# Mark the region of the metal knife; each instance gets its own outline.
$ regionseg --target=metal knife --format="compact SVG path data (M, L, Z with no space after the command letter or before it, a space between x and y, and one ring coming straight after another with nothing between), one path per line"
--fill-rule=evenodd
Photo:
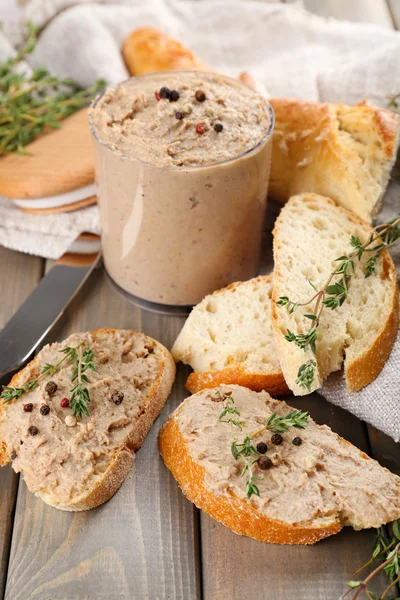
M13 373L27 361L54 325L62 315L68 305L83 285L101 258L101 251L91 254L75 254L70 252L72 246L76 244L76 239L64 255L58 260L48 274L42 278L38 285L11 319L0 332L0 384L7 384Z

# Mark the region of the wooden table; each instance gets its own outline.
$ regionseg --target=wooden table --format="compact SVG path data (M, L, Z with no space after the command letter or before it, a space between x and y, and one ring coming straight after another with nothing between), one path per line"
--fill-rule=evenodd
M184 388L187 370L180 365L172 394L138 454L135 466L115 497L103 506L89 512L72 514L60 512L46 505L27 490L24 482L7 467L0 470L0 597L10 600L65 600L196 599L337 600L357 567L368 559L374 535L373 531L355 532L347 529L313 547L296 547L267 545L236 535L198 510L185 499L160 458L157 448L157 434L166 417L187 395ZM185 319L180 317L168 317L145 312L128 303L111 288L103 271L98 268L47 341L61 340L72 332L101 327L127 328L142 331L171 347ZM387 437L315 395L288 401L309 411L318 422L325 423L395 472L400 473L400 448ZM9 319L51 265L46 265L42 259L12 252L0 247L0 328ZM390 28L400 23L400 1L394 0L388 6L384 0L305 0L305 5L313 12L349 20L374 22Z

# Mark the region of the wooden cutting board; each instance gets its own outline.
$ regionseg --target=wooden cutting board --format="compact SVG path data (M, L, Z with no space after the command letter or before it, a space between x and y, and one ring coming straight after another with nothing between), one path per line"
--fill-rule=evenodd
M92 153L92 144L88 121L88 109L86 107L64 120L60 129L55 129L41 136L26 146L28 154L22 155L12 153L0 158L0 195L13 199L32 199L32 209L34 209L34 199L66 193L90 184L94 183L94 167Z

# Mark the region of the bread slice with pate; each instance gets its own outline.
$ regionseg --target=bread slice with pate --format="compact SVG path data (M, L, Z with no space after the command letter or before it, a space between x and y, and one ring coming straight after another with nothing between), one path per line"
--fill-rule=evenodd
M170 393L175 374L175 364L168 350L158 342L143 334L125 330L101 329L92 332L73 334L61 343L54 343L43 348L34 360L13 378L8 386L21 389L28 382L36 379L46 365L56 365L63 357L67 358L56 372L45 375L40 379L36 388L6 403L0 400L0 464L5 465L12 461L12 468L23 475L28 489L50 505L65 511L79 511L96 507L111 498L123 482L133 462L135 452L139 449ZM76 360L69 361L69 357L61 351L66 348L74 348L78 354L89 348L92 352L96 370L88 369L82 373L89 381L83 383L87 388L90 400L87 404L89 415L74 416L71 391L73 372Z
M294 410L284 402L273 400L266 391L258 393L242 387L233 385L204 390L184 401L168 419L159 433L159 447L162 457L188 499L205 512L237 533L265 542L280 544L311 544L340 531L345 525L358 529L377 527L400 517L400 479L357 448L337 435L329 427L317 425L309 416L304 429L290 427L278 436L269 429L263 429L274 412L276 418L285 417ZM232 443L235 439L237 450L241 450L245 436L252 436L251 441L256 455L232 454ZM249 496L248 480L252 476L251 485L258 489ZM245 470L246 461L251 464L252 471ZM304 418L304 414L296 419L298 425Z
M281 370L271 322L272 275L256 277L248 281L234 283L205 297L191 312L172 349L175 360L190 364L194 371L187 379L186 386L192 393L221 384L237 384L245 386L256 391L265 390L274 395L279 396L289 392Z
M398 331L398 285L395 265L387 250L382 252L376 264L376 273L366 278L366 262L371 255L365 253L360 262L356 257L348 288L347 297L342 305L333 310L325 306L319 321L315 356L310 348L306 351L284 338L289 331L295 334L305 334L309 331L311 322L305 315L311 313L315 302L291 312L284 306L278 304L280 297L288 297L291 301L299 304L308 302L315 294L315 290L323 289L331 274L340 264L339 258L355 250L350 243L352 236L357 236L363 244L369 239L372 229L358 217L329 199L315 194L303 194L291 198L283 208L275 224L274 235L274 273L272 303L272 322L281 365L287 384L296 395L303 395L309 392L298 380L300 367L310 360L316 361L314 379L310 386L310 391L317 389L331 372L339 370L344 362L348 393L359 390L375 379L383 367L392 349ZM340 274L331 283L340 281Z

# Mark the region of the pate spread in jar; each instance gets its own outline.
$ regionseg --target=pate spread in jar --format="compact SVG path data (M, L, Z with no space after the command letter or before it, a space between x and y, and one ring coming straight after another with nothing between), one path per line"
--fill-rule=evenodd
M193 72L164 72L131 79L107 90L92 106L90 120L94 141L96 179L101 216L104 262L109 275L121 288L142 299L167 305L190 305L198 303L205 295L234 281L252 278L258 271L262 229L266 203L272 138L273 114L268 102L254 90L234 80L217 74Z

